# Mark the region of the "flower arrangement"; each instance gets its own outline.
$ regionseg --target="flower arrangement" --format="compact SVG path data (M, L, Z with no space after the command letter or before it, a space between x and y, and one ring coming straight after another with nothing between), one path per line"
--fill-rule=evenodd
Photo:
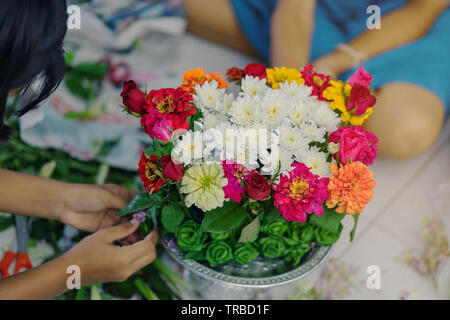
M142 155L138 170L146 192L139 194L119 215L132 215L141 222L140 228L144 233L155 227L172 239L169 244L182 250L185 258L208 262L211 268L232 261L238 264L247 264L261 256L271 259L283 259L294 266L301 264L303 256L316 246L329 246L339 239L342 228L341 220L347 215L354 217L354 227L349 237L353 239L359 215L372 197L375 181L368 166L373 164L377 151L377 137L360 126L371 114L376 100L369 88L372 78L362 67L345 83L316 72L311 65L299 70L285 67L269 69L253 62L244 68L229 68L226 77L199 69L185 72L179 88L169 88L142 92L133 81L125 82L122 94L124 111L141 119L141 125L151 139L151 143Z

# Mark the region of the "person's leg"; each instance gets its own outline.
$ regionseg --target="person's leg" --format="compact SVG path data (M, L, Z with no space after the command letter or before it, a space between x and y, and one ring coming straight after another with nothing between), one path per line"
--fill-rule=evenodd
M227 0L185 0L185 6L187 11L188 31L198 36L206 39L210 41L218 43L254 56L258 56L258 54L247 39L241 28L232 8L231 3Z
M432 92L420 86L408 83L398 82L394 83L389 83L381 87L377 92L377 103L375 104L373 113L366 122L364 126L370 131L377 135L379 139L379 151L380 155L396 158L410 158L423 152L427 149L437 140L444 121L445 115L444 107L440 99Z

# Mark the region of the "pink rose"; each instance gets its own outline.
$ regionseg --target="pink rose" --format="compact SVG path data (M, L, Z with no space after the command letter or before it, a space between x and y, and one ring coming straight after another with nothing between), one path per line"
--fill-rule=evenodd
M347 82L352 86L356 85L354 84L359 84L368 87L371 85L372 79L373 79L371 74L366 71L363 66L360 66L358 70L349 78Z
M166 142L170 141L172 135L173 125L171 120L169 120L157 111L155 111L146 114L145 113L141 119L141 124L145 132L151 136L149 137L154 137L161 141Z
M377 143L378 139L373 133L366 131L362 126L356 126L352 127L343 127L331 134L328 142L339 143L339 152L333 155L336 159L339 155L339 162L345 163L350 159L353 161L359 161L367 165L373 164L378 148Z

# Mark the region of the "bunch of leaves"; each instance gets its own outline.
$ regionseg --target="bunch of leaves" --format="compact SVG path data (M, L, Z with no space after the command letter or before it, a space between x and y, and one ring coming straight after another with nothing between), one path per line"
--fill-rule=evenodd
M96 103L97 95L101 88L104 79L109 71L109 65L105 62L82 62L75 64L74 59L75 55L74 51L70 51L65 54L65 61L66 67L64 83L68 91L75 96L86 102L87 109L80 111L70 111L64 115L69 118L80 119L91 118L97 116L98 110L94 110L94 104Z
M227 263L232 260L239 264L247 264L260 257L284 259L295 267L301 263L304 256L313 248L317 246L327 246L336 242L339 238L342 228L341 220L345 216L327 208L322 216L310 215L306 223L288 222L282 217L270 199L258 203L259 214L254 215L255 203L247 202L243 205L230 201L225 202L223 206L204 213L194 207L186 208L175 184L163 186L158 193L141 193L125 208L118 215L129 215L139 211L145 211L147 218L143 225L147 225L147 231L153 228L159 228L164 235L174 238L178 246L184 253L184 258L200 261L207 261L211 267Z

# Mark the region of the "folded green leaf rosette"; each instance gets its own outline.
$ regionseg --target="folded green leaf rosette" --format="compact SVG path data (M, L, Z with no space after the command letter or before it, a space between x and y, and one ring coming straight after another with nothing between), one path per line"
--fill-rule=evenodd
M301 243L305 244L309 244L312 240L314 237L314 230L312 226L308 224L295 222L291 222L289 232L289 236L293 239Z
M287 220L281 217L270 220L266 220L261 227L261 231L268 234L281 236L288 231L289 227L289 224Z
M305 244L301 244L296 246L291 247L287 250L285 258L287 262L292 262L293 266L296 267L298 266L300 262L302 257L311 249L309 245Z
M224 240L228 238L229 238L229 232L225 232L221 233L209 233L210 237L214 240Z
M200 230L200 225L194 221L190 220L181 225L177 230L175 234L175 238L178 246L181 250L188 251L199 251L203 249L204 245L208 235Z
M286 245L284 240L280 236L272 235L270 236L264 237L260 239L259 240L259 244L261 247L261 252L265 257L270 258L278 258L285 255L286 251Z
M319 245L326 246L334 244L339 238L341 232L343 228L340 224L338 231L334 233L322 228L318 227L315 228L314 233L315 239Z
M233 257L232 250L231 246L224 240L217 240L208 244L206 251L205 257L212 267L229 262Z
M233 257L235 262L239 264L247 264L251 262L257 258L259 254L259 252L255 245L251 243L238 243L235 247L233 253Z

